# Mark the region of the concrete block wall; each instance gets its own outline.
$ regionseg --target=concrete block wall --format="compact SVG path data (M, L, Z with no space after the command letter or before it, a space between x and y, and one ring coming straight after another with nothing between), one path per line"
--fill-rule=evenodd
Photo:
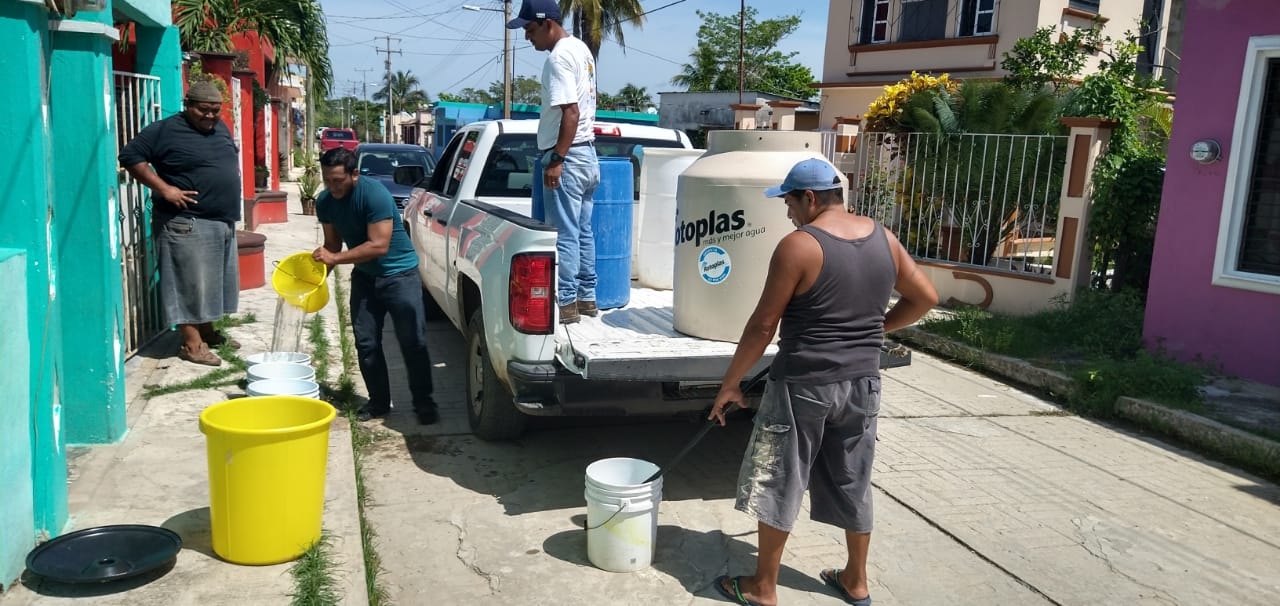
M0 500L0 591L6 590L17 580L23 569L26 552L35 544L32 468L30 388L30 350L27 336L26 273L26 259L23 251L12 249L0 249L0 284L8 285L0 291L0 326L0 360L5 360L0 368L0 422L0 486L4 486L5 498Z

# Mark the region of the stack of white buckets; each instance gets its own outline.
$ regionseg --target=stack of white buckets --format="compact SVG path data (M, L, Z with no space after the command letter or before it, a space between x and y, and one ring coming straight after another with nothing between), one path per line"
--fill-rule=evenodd
M315 379L315 371L310 365L311 358L308 354L297 352L265 352L250 355L246 359L250 365L247 371L248 376L247 395L252 396L285 395L318 398L320 393L319 386Z

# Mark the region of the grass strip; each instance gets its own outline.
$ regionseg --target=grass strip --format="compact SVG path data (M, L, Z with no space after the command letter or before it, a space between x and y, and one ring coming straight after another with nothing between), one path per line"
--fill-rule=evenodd
M337 568L329 533L322 531L320 540L311 546L289 569L294 580L295 592L290 594L292 606L330 606L340 603L340 593L331 571Z
M357 363L353 337L350 331L350 311L346 304L346 286L342 280L336 278L333 282L337 307L340 361L341 367L338 374L338 385L332 396L335 405L346 414L351 428L362 550L365 562L365 579L368 603L372 606L380 606L390 603L389 595L379 579L384 572L377 549L377 534L367 519L366 510L369 500L364 479L364 457L368 448L377 438L373 431L358 422L354 405L355 386L352 374L357 367Z
M1066 405L1077 412L1104 417L1114 416L1116 399L1121 396L1136 397L1195 412L1203 410L1203 400L1199 388L1206 383L1207 371L1194 365L1179 362L1144 349L1142 333L1145 304L1137 294L1084 290L1069 305L1061 301L1049 309L1025 316L1008 315L971 307L958 308L951 317L921 322L920 329L987 351L1028 361L1038 366L1063 371L1072 377L1078 387L1066 396Z

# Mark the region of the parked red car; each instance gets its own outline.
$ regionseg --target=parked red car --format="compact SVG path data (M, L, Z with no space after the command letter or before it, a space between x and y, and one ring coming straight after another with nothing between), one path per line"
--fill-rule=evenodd
M345 128L327 128L322 131L320 139L320 149L321 153L333 149L341 147L354 151L359 144L356 133L353 129Z

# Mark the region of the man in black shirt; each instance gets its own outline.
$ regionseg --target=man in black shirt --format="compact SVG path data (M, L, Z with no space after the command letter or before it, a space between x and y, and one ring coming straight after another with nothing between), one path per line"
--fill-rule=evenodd
M234 225L240 217L241 187L237 150L230 133L220 119L223 100L222 93L208 81L189 86L183 112L149 125L124 147L119 156L120 163L133 177L153 191L152 225L159 257L161 301L167 323L178 325L183 343L178 356L187 361L212 366L221 365L221 359L208 348L229 341L212 327L212 322L238 309L238 264Z

